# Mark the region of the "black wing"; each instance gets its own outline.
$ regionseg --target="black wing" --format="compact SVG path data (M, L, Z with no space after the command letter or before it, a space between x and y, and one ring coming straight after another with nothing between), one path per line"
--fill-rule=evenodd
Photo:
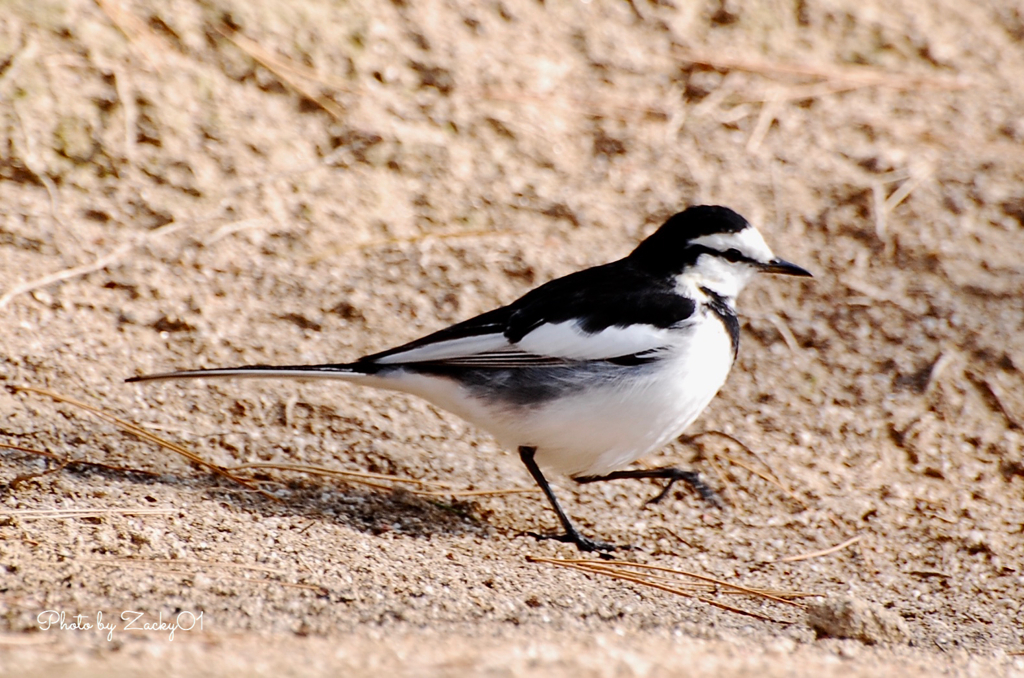
M669 281L658 281L638 270L627 259L578 272L546 283L507 306L496 309L398 347L362 358L359 363L390 364L424 363L484 367L520 367L559 364L574 360L607 360L622 364L634 364L664 345L665 331L693 317L696 307L694 301L675 293Z

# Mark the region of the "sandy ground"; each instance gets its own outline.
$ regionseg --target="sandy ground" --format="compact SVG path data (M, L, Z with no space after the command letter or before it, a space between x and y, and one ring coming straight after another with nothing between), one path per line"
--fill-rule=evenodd
M822 638L801 608L732 595L714 598L764 616L763 620L648 587L529 561L528 556L574 558L573 549L527 535L556 525L538 493L425 496L281 470L248 472L271 497L249 491L72 405L30 392L0 387L0 443L55 455L0 449L0 673L50 675L189 674L506 675L1024 675L1024 263L1024 13L1017 4L916 0L712 2L368 2L7 0L0 26L0 386L45 388L117 415L223 466L272 461L393 475L473 490L530 488L516 455L453 417L413 398L339 385L250 382L126 385L124 376L181 367L343 361L405 341L513 299L544 280L621 256L670 214L691 203L727 203L760 226L777 253L815 271L814 281L760 279L745 293L742 355L722 393L692 430L728 432L772 468L791 495L725 458L763 469L755 457L719 435L670 446L646 462L691 465L704 473L730 505L718 512L681 486L659 505L644 506L658 487L639 480L579 488L556 478L569 511L591 535L640 547L624 559L697 572L746 585L816 593L827 606L847 595L888 626ZM179 631L125 629L130 610L144 623L177 621ZM115 629L68 628L99 614ZM851 541L842 550L781 562ZM50 611L66 622L44 629Z

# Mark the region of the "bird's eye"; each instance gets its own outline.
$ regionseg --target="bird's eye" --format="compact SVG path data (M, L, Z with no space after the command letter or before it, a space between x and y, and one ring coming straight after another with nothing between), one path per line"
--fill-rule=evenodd
M731 248L724 253L724 257L731 262L736 262L745 259L744 255L738 250L734 248Z

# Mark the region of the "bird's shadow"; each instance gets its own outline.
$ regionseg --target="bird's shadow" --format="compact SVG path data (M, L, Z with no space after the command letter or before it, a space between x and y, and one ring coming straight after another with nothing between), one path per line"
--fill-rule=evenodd
M250 484L278 497L278 501L215 474L200 472L196 475L183 475L101 467L84 462L73 462L60 467L54 466L44 473L32 472L19 475L14 481L0 484L0 501L26 493L29 482L45 482L46 477L65 473L84 480L92 478L131 483L138 486L178 487L184 492L202 491L208 498L227 503L240 511L256 512L264 517L296 516L315 521L327 521L371 535L397 532L410 537L428 538L433 535L483 535L493 528L477 517L478 508L474 501L454 500L440 496L420 496L401 489L389 490L342 483L321 482L315 477L302 477L283 480L262 474ZM157 498L143 496L157 506Z

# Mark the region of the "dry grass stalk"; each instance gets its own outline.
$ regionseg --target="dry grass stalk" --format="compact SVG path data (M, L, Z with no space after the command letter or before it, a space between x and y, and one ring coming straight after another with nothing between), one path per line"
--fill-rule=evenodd
M740 593L766 598L775 602L791 605L803 609L803 605L787 599L790 598L809 597L816 594L800 592L791 592L775 591L738 585L708 576L658 565L621 561L612 562L577 559L570 562L591 563L598 567L635 567L635 568L691 578Z
M791 599L811 596L816 594L797 592L775 591L742 586L707 576L666 567L632 562L582 559L564 559L529 556L528 561L558 566L629 582L681 596L693 598L727 611L748 616L775 623L787 623L707 598L704 594L713 592L722 593L743 594L802 609L804 605ZM670 576L694 579L697 583L680 582ZM642 571L637 572L628 568L635 568Z
M802 561L820 557L834 553L839 551L858 542L862 539L862 535L857 535L839 544L826 549L813 552L780 558L774 561L768 561L778 563L785 562L789 563Z
M275 57L256 42L227 26L223 25L216 27L217 32L256 61L272 72L283 82L305 98L316 103L336 120L341 121L345 118L345 112L338 104L316 92L304 83L301 78L320 80L318 75L308 69L297 67L291 60ZM343 89L336 85L331 85L335 89Z
M125 255L132 249L135 243L124 243L106 254L87 264L66 269L14 286L0 297L0 310L7 306L14 298L20 295L49 285L58 282L85 275L105 268Z
M1022 428L1022 422L1018 420L1013 411L1006 403L1006 394L1002 393L1002 388L991 379L982 377L971 370L966 372L968 378L983 394L1003 417L1010 428ZM933 374L938 371L940 359L932 370Z
M874 182L871 187L876 236L889 247L893 245L891 239L888 238L888 216L894 209L910 196L910 194L931 176L931 168L925 168L916 172L912 171L909 178L904 181L894 190L892 194L886 197L883 182L879 181Z
M319 72L285 56L272 54L255 41L229 26L223 24L215 28L217 32L269 69L278 74L285 71L292 77L302 78L335 90L351 94L365 94L365 89L353 86L348 81Z
M85 410L116 425L122 429L142 439L170 450L230 480L277 502L283 500L255 485L256 480L239 476L234 472L255 469L270 469L299 472L325 476L344 477L346 481L384 490L393 490L394 486L386 483L402 483L429 489L405 489L409 493L422 496L442 496L463 497L490 496L534 492L536 488L505 488L474 490L455 490L448 484L389 475L332 469L310 465L256 462L227 467L212 464L184 447L166 440L134 424L121 419L103 410L45 389L17 385L9 387L14 391L43 395L53 399ZM87 464L110 470L155 475L151 472L130 468L72 459L63 459L52 453L0 442L0 447L42 456L59 463L57 468L17 477L13 482L18 483L36 477L57 472L73 464Z
M716 460L716 455L711 455L706 458L707 463L725 486L725 491L721 493L724 497L726 499L734 494L734 486L722 468Z
M25 293L56 283L83 276L109 267L135 248L155 237L169 234L178 231L194 222L178 222L172 221L160 227L135 236L115 248L106 254L101 256L89 263L55 272L14 286L0 297L0 310L7 306L13 299Z
M341 120L344 116L344 110L333 101L314 92L303 80L343 93L356 95L365 94L364 88L356 87L346 81L317 71L282 55L272 54L258 43L230 27L222 25L216 28L218 32L237 47L273 73L299 94L315 102L336 119ZM550 108L561 108L596 115L609 115L608 110L612 109L638 116L665 118L670 117L666 110L658 107L640 106L624 102L609 102L605 100L586 99L561 95L562 101L552 101L549 96L518 92L502 91L487 87L478 90L459 88L469 96L479 99L539 105ZM809 98L804 94L790 98ZM615 114L625 120L625 114Z
M68 467L77 465L94 467L117 472L139 474L151 476L160 475L154 472L130 467L118 466L76 458L63 458L52 452L41 450L0 442L0 449L7 449L15 451L44 457L58 463L60 467L42 472L20 476L11 481L12 487L31 478L50 474Z
M746 152L753 155L757 153L771 126L775 121L781 109L782 96L779 88L773 88L769 93L764 102L746 146Z
M725 439L735 444L764 467L765 471L758 470L750 465L737 459L730 455L714 451L713 455L725 460L734 465L744 469L780 490L783 494L797 503L804 509L809 508L808 504L794 492L784 485L767 462L758 455L748 446L733 436L719 431L707 431L691 436L681 436L680 441L686 443L694 443L705 436L717 436ZM709 463L723 479L723 482L728 483L721 471L714 463L712 459L708 459Z
M10 388L17 392L31 393L48 397L58 402L65 403L86 411L114 424L123 430L145 441L150 442L174 452L199 465L209 469L218 475L241 485L248 489L276 502L282 502L279 498L253 485L247 480L236 476L218 465L208 462L186 448L166 440L134 424L119 418L101 409L46 389L26 386L12 385Z
M153 31L143 20L121 7L120 3L109 0L94 0L101 10L105 13L112 23L127 39L130 44L136 48L137 53L154 66L160 66L162 61L174 50L170 43Z
M711 55L676 46L674 51L681 59L720 70L737 70L767 76L792 76L844 83L861 87L877 86L900 90L932 89L960 90L969 88L971 84L959 79L939 78L930 76L888 72L873 68L837 65L821 67L802 64L727 57L719 54Z
M753 474L772 485L788 497L800 505L804 509L808 508L808 504L791 490L784 486L781 482L765 473L725 453L715 453L715 455Z
M422 496L466 497L505 496L505 495L535 493L540 492L540 488L536 487L528 487L526 488L504 488L473 490L426 491L416 492Z
M13 489L28 481L43 477L63 471L71 462L66 460L59 462L56 466L47 469L43 471L20 474L10 481L9 486Z
M558 559L548 559L536 557L528 557L531 561L551 564L588 573L596 573L612 578L639 584L667 592L688 597L696 597L699 592L715 592L715 586L703 586L699 583L683 583L675 582L673 586L665 583L666 578L645 577L623 569L591 567L592 560L585 563Z
M775 313L771 313L764 316L776 329L782 337L787 346L792 353L797 354L802 353L803 349L800 346L798 341L789 326L779 314Z

